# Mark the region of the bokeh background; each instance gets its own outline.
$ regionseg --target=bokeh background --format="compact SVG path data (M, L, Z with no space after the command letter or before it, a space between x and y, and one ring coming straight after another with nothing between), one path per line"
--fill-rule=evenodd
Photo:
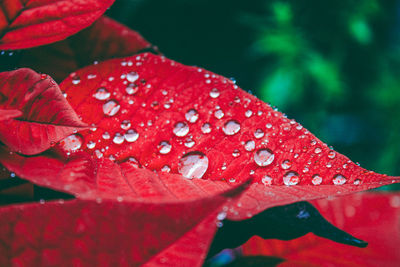
M343 0L339 1L301 0L286 1L280 0L253 0L243 1L221 0L118 0L106 14L138 31L148 40L159 47L160 51L170 58L189 65L197 65L236 80L240 87L251 92L302 124L322 140L368 169L392 175L400 175L400 1L385 1L369 0L359 1Z

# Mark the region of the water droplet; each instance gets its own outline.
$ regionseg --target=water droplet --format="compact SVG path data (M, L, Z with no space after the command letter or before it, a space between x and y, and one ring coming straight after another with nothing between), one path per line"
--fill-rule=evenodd
M79 84L81 80L80 81L80 77L76 76L75 75L72 79L72 84L76 85Z
M317 141L314 139L313 138L310 142L310 144L314 146L315 144L316 146Z
M95 156L100 159L101 158L103 157L103 153L99 150L95 150Z
M195 152L190 152L184 155L179 161L178 168L178 172L184 176L185 177L190 179L197 178L202 178L206 171L207 171L209 162L207 156L201 152L197 151L193 151Z
M120 125L123 130L128 130L131 126L131 122L128 120L124 120L120 123L122 124Z
M315 174L314 176L313 174L312 180L312 184L315 185L320 185L322 182L322 177L317 174Z
M250 140L246 141L246 142L244 146L246 151L250 151L249 152L254 150L255 148L255 142L253 140Z
M168 165L164 165L161 169L162 172L167 172L168 174L171 170L169 166Z
M318 154L322 152L322 149L318 147L316 147L314 151L317 155Z
M198 114L197 110L193 109L189 109L186 113L185 116L186 120L190 122L191 123L195 123L198 119L199 118L199 114Z
M225 219L227 215L228 214L224 211L220 212L217 216L217 220L221 221Z
M130 82L132 83L136 81L139 77L138 73L131 71L133 72L129 72L126 76L126 79Z
M195 145L195 141L191 138L187 138L185 141L184 145L186 145L184 146L190 148L193 147Z
M252 116L253 112L251 110L247 110L245 113L245 116L248 118Z
M267 130L268 129L272 128L272 124L271 123L267 123L266 126Z
M93 149L96 145L97 144L93 141L89 141L87 144L87 146L89 149Z
M109 98L111 94L108 90L103 87L99 88L98 88L95 94L93 94L93 97L98 100L105 100Z
M353 183L355 185L360 185L361 184L361 180L360 179L356 179Z
M12 178L16 177L16 175L13 171L12 173L11 171L10 176Z
M67 137L60 141L60 144L63 150L67 152L73 152L81 148L83 142L83 138L81 135L77 134L74 134Z
M161 141L158 146L158 150L160 154L167 154L171 151L172 147L170 143L167 141Z
M338 174L334 176L333 180L332 180L335 185L341 185L345 184L347 180L346 177L340 174Z
M297 185L299 183L300 179L298 173L297 173L293 171L288 171L283 177L283 181L285 185L289 186L293 185Z
M261 180L262 183L267 186L272 185L272 181L274 180L270 177L271 176L265 175Z
M228 135L234 135L239 132L241 127L240 128L240 123L235 120L228 120L224 125L222 129L225 134Z
M210 92L210 97L215 98L219 97L220 93L218 89L217 88L213 88Z
M139 87L135 84L129 84L126 88L125 90L128 95L132 95L138 92Z
M262 148L264 149L259 149L254 155L254 159L257 165L261 167L264 167L270 165L274 160L274 156L273 152L270 149L266 148Z
M214 113L214 116L218 119L220 119L224 117L224 112L223 111L219 109L220 110L216 110Z
M122 144L124 141L124 136L121 135L123 134L117 133L116 133L113 139L113 142L116 144Z
M330 151L328 154L328 158L333 159L334 159L336 155L335 151Z
M289 160L284 160L281 165L282 168L285 169L289 169L292 165L291 161Z
M113 100L108 100L103 106L103 110L104 114L109 116L113 116L119 111L120 107L120 106L117 101Z
M205 134L207 134L211 132L211 125L208 123L206 123L201 126L201 131Z
M254 133L255 138L259 139L263 137L264 135L264 133L262 129L256 129Z
M189 127L186 122L177 122L174 126L173 132L176 136L181 137L182 137L188 134L189 130Z
M138 139L139 135L139 134L135 129L131 129L127 131L124 135L125 140L128 142L134 142Z
M106 140L110 139L111 136L110 135L108 132L104 132L102 135L102 138Z
M232 152L232 156L235 157L235 158L240 156L240 151L237 149L236 149Z

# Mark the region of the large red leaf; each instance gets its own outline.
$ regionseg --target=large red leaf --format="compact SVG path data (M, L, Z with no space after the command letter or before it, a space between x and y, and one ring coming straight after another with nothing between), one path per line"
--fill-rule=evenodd
M54 143L78 130L86 126L81 121L65 99L56 83L48 75L41 75L29 69L21 69L14 71L0 73L0 116L9 118L6 120L2 120L0 124L0 141L4 143L10 150L29 155L39 153L47 149ZM10 119L14 117L19 117L16 119Z
M19 65L23 67L29 67L38 71L49 74L57 81L61 81L78 68L93 64L94 61L101 61L112 58L119 57L130 56L146 49L151 48L151 44L144 39L140 34L117 22L107 17L103 16L89 27L74 35L62 41L45 46L42 46L28 50L23 51Z
M0 50L11 49L19 49L33 47L58 41L63 39L79 31L88 26L104 13L109 6L115 1L113 0L19 0L6 0L0 2Z
M390 194L378 193L364 193L333 199L335 200L319 200L313 202L322 214L333 223L343 229L352 233L370 243L367 248L359 248L336 243L329 240L318 237L311 234L291 241L269 240L263 240L257 237L253 238L243 246L243 251L245 255L265 255L283 258L288 260L278 266L398 266L400 262L400 257L398 253L398 249L400 245L400 195L395 193Z
M168 171L192 178L196 182L220 181L227 186L234 185L253 177L253 184L233 208L229 209L229 219L239 219L248 217L269 207L369 189L398 181L397 177L376 174L361 168L344 156L332 150L296 122L287 118L253 96L241 90L229 80L200 68L185 66L162 57L147 53L129 58L112 60L82 69L73 74L60 85L66 93L67 99L86 123L96 125L96 127L65 139L59 147L69 154L81 151L98 158L109 158L119 163L131 158L136 160L145 168L156 171ZM39 173L43 181L54 180L51 176L55 165L41 166L37 172L33 169L36 165L31 157L17 164L16 158L1 156L1 160L4 165L22 177L40 183L34 173ZM75 177L82 175L89 179L75 179L75 183L87 186L87 181L94 180L91 169L82 168L74 172ZM63 166L66 177L48 185L58 189L71 179L67 165ZM69 186L63 190L79 196L87 194L77 186ZM186 180L180 176L182 183L176 191L182 190ZM103 175L110 176L111 170L104 169ZM72 141L82 143L79 150ZM209 183L211 188L215 183Z
M230 194L212 196L191 201L173 202L166 200L156 201L149 203L136 201L132 202L124 200L114 201L106 201L99 199L95 201L85 200L58 201L50 202L8 206L0 209L1 224L0 229L0 266L138 266L147 262L148 266L173 266L179 260L179 266L201 266L203 260L216 229L217 217L220 207L235 194Z

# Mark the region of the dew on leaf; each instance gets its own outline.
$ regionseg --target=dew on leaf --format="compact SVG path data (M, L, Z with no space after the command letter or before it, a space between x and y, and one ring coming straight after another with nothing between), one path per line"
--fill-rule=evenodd
M81 148L83 142L83 138L81 135L77 134L73 134L69 136L60 141L61 148L66 152L73 152Z
M79 84L81 80L80 77L76 76L75 75L72 79L72 84L77 85Z
M250 140L246 141L244 146L246 151L250 151L249 152L254 150L255 148L255 142L253 140Z
M289 160L285 160L281 163L281 167L284 169L289 169L292 165L291 161Z
M216 110L214 113L214 116L218 119L220 119L224 117L224 112L223 111L219 109L220 110Z
M293 185L297 185L299 183L300 179L298 173L293 171L288 171L283 177L283 181L285 185L289 186Z
M138 92L139 87L135 84L132 83L128 85L125 90L128 95L132 95Z
M120 110L120 106L118 102L114 100L108 100L103 106L103 110L104 114L110 116L114 116Z
M268 123L266 125L267 130L268 129L272 128L272 124Z
M191 138L187 138L185 141L184 145L186 146L184 147L190 148L194 146L195 145L195 141Z
M257 150L254 154L254 159L257 165L261 167L264 167L270 165L274 160L274 156L273 152L270 149L266 148L265 148Z
M261 179L261 181L262 183L267 186L272 185L272 180L273 180L270 176L266 175Z
M125 140L128 142L134 142L139 138L139 134L135 129L131 129L127 131L124 135Z
M158 145L158 150L160 154L167 154L171 151L172 147L170 143L167 141L161 141Z
M228 135L234 135L239 132L241 127L239 122L238 122L235 120L228 120L224 125L222 129L225 134Z
M181 122L183 121L179 122L178 122L174 125L173 132L176 136L181 137L182 137L188 134L189 130L189 127L186 122Z
M122 124L120 125L123 130L128 130L131 126L131 122L128 120L124 120L120 123Z
M335 158L336 154L334 151L330 151L328 154L328 158L333 159Z
M254 133L255 138L259 139L263 137L264 135L264 131L261 129L256 129Z
M211 132L211 125L208 123L204 123L201 127L201 131L205 134L207 134Z
M204 153L197 151L193 151L195 152L190 152L181 157L179 161L178 168L178 172L185 177L189 179L198 178L202 178L206 171L207 171L209 162L207 157Z
M315 153L318 154L322 152L322 149L320 147L316 147L314 150Z
M196 111L198 110L193 109L189 109L185 114L185 116L186 120L190 122L190 123L194 123L198 120L199 116L198 112Z
M116 133L113 139L113 142L116 144L122 144L124 141L124 136L120 133Z
M235 157L235 158L240 156L240 150L236 149L232 152L232 156Z
M105 100L109 98L111 94L106 88L102 87L97 89L96 93L93 94L93 97L98 100Z
M89 149L93 149L96 145L97 144L93 141L89 141L87 144L87 146Z
M210 97L215 98L219 97L220 93L218 89L217 88L213 88L210 92Z
M347 180L346 177L340 174L338 174L334 176L333 180L332 180L335 185L341 185L345 184Z
M138 73L131 71L133 72L129 72L126 76L126 79L130 82L132 83L136 81L139 77Z
M245 113L245 116L248 118L252 116L253 112L251 110L247 110Z
M168 165L164 165L161 169L162 172L166 172L168 173L172 170L171 169Z
M320 185L322 182L322 177L317 174L316 174L312 176L312 184L315 185Z
M102 135L102 138L106 140L110 139L111 137L109 133L108 132L104 132Z

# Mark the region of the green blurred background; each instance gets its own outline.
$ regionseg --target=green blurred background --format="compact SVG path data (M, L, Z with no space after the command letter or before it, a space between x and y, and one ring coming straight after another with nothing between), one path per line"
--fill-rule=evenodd
M377 1L373 0L357 1L346 0L340 1L300 0L292 1L274 0L235 1L223 0L118 0L106 14L138 31L168 57L188 65L196 65L235 79L240 87L251 92L301 123L318 137L366 168L391 175L400 175L400 74L400 1Z

